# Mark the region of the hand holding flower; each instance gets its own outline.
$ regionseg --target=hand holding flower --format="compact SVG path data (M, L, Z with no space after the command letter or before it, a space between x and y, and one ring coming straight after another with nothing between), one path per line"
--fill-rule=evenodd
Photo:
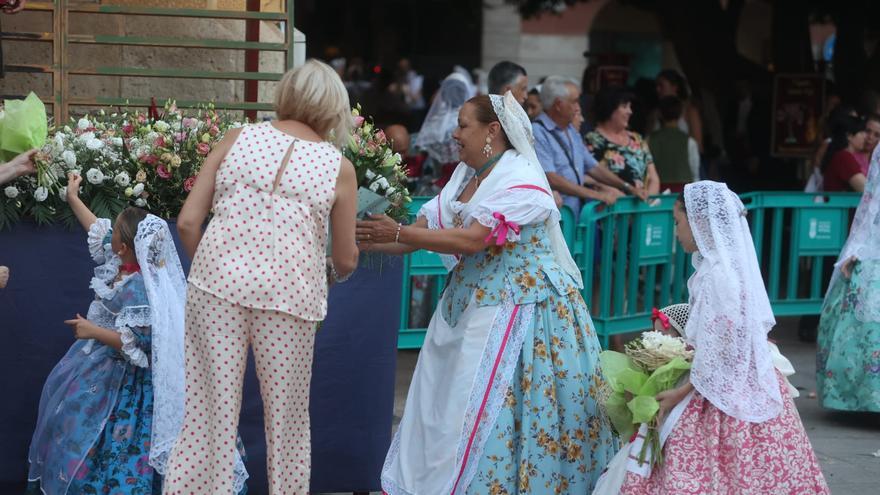
M80 186L82 182L82 177L78 174L72 172L68 173L67 198L68 202L77 199L79 196L79 192Z
M356 225L356 239L358 243L375 244L393 243L397 241L401 226L391 218L385 215L377 215L369 214L369 220L362 221L358 221Z

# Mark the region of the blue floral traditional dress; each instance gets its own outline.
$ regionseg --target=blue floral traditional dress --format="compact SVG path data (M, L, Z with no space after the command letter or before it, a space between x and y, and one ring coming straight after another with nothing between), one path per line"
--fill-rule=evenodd
M121 352L95 341L77 341L52 371L43 388L36 428L29 452L30 470L28 492L49 494L116 494L141 495L161 492L160 480L149 463L149 454L153 414L153 386L149 363L151 348L151 311L141 272L126 275L117 280L120 261L110 247L110 220L100 219L89 230L89 247L93 258L98 264L91 285L96 297L89 309L88 319L100 327L116 330L121 334L123 345Z
M855 215L849 237L839 258L822 308L817 341L817 377L818 393L822 406L834 410L880 412L880 162L880 155L875 150L864 193ZM855 258L851 276L847 279L840 271L840 266L851 257Z
M599 345L588 310L578 290L578 282L560 266L550 240L559 215L542 173L514 149L506 152L468 204L456 201L475 171L462 164L442 192L419 211L432 229L470 226L475 221L494 230L486 250L456 258L441 302L429 325L406 402L405 411L382 470L382 487L389 495L455 494L588 493L616 448L610 425L601 412L596 397L604 382L597 366ZM454 214L445 219L443 209L447 203Z

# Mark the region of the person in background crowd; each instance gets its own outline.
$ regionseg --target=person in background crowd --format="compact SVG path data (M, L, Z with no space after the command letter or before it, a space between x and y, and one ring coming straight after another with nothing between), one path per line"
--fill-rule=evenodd
M856 153L856 156L859 161L863 175L868 176L870 161L874 150L880 140L880 115L871 113L866 117L865 130L865 139L863 151Z
M604 161L608 168L621 179L633 187L633 193L642 197L660 193L660 179L657 173L650 150L640 135L628 129L629 119L632 113L631 107L632 95L618 88L607 88L600 91L595 97L594 113L596 120L596 130L587 134L584 139L590 151L600 162Z
M862 193L867 179L855 154L864 149L866 135L865 122L856 117L846 116L841 120L832 137L822 161L821 168L823 175L823 191L832 192L853 191Z
M502 61L493 66L488 75L488 88L489 94L504 95L507 91L511 91L516 100L525 107L528 93L528 78L526 70L521 66L515 63L508 61Z
M552 189L560 193L566 206L572 209L577 217L585 200L598 200L612 206L622 194L620 190L633 194L635 189L608 170L606 166L600 166L595 159L588 151L573 124L580 112L579 103L579 88L575 82L562 76L551 76L542 84L541 97L544 112L537 117L532 125L535 138L535 148L539 161L546 173ZM597 187L592 189L586 185Z
M526 102L524 106L531 121L534 121L543 111L543 107L540 98L540 85L530 90L527 96Z
M417 112L422 110L426 107L425 99L422 92L423 89L424 77L416 72L412 67L408 58L402 58L398 63L397 71L406 103L412 111Z
M392 151L399 154L402 158L403 162L408 178L408 186L412 191L415 187L417 181L423 174L424 163L426 159L425 153L410 154L410 135L405 126L398 124L393 124L384 129L385 134L387 138L391 143Z
M456 129L459 110L466 101L475 95L475 89L465 70L459 67L451 74L444 79L430 107L416 139L415 144L416 149L426 152L428 156L433 162L432 166L441 171L437 186L443 187L459 162L458 146L452 138L452 132Z
M699 151L703 153L703 125L699 110L692 103L689 99L689 93L686 80L683 75L676 71L671 69L660 71L656 79L656 85L657 97L662 98L668 96L675 96L682 100L683 107L682 114L677 124L680 129L691 136L697 143L699 147Z
M667 96L660 99L658 106L662 127L651 134L648 139L648 144L658 173L663 179L660 189L678 193L683 191L684 184L696 181L699 176L700 158L698 145L695 140L679 128L678 124L683 110L682 102L677 96Z
M813 171L804 190L806 192L814 192L823 191L823 176L821 167L822 161L825 155L832 136L844 118L848 116L856 117L857 113L853 107L845 104L837 104L833 109L829 110L827 114L824 118L824 137L818 146L811 162L812 163Z

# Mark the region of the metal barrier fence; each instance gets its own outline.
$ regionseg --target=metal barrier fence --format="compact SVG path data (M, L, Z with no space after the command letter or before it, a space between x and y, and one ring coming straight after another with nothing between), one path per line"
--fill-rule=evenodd
M579 224L575 226L573 212L562 209L562 230L584 279L583 293L602 344L607 347L611 335L646 330L652 308L687 300L687 279L693 271L689 258L675 242L672 212L677 196L658 196L649 204L630 198L621 198L613 208L605 208L598 204L589 204L582 210ZM819 195L794 192L759 192L742 195L742 199L749 213L749 223L771 303L777 316L819 314L832 263L845 242L852 214L859 201L859 195L851 193L827 193ZM404 268L399 348L420 348L426 329L410 323L412 298L413 276L426 276L435 283L428 304L429 314L435 309L441 295L447 272L436 254L420 251L406 257ZM428 198L416 198L412 210L413 216Z
M215 108L230 110L244 110L252 119L258 110L272 110L272 104L258 102L256 96L257 81L278 81L283 74L258 72L251 61L262 51L285 52L285 69L294 68L294 0L285 0L286 11L281 13L271 12L149 7L121 5L104 5L66 0L55 0L51 2L27 1L26 10L48 12L52 17L53 30L49 32L4 32L1 39L21 42L52 43L52 63L36 64L9 64L4 67L8 73L48 73L52 75L52 96L40 95L45 103L52 106L56 122L67 121L72 106L107 106L145 107L151 105L150 98L138 98L99 96L75 98L70 97L70 76L74 75L231 80L245 80L246 101L214 101ZM226 72L194 69L121 67L104 66L97 62L89 66L72 66L68 48L73 44L108 46L132 46L166 48L191 48L245 50L246 56L245 65L252 70ZM160 36L136 36L70 33L70 13L145 16L241 20L247 22L247 40L205 39ZM259 21L274 21L284 23L285 43L260 42L258 25ZM196 107L209 101L177 100L178 107Z

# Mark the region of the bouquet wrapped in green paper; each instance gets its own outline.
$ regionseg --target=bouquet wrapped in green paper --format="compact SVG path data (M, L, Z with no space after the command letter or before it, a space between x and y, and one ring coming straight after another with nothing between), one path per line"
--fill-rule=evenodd
M599 355L602 371L611 390L603 405L615 429L622 438L631 438L643 423L648 426L648 431L639 456L639 462L644 464L649 445L651 454L650 464L656 465L662 462L659 434L659 402L654 398L661 392L674 388L682 377L690 368L693 353L681 338L668 336L658 332L645 332L642 336L627 345L624 353L604 351Z
M48 133L48 120L44 103L32 92L23 100L5 100L3 112L0 112L0 162L7 162L19 154L32 149L41 147L45 144Z

